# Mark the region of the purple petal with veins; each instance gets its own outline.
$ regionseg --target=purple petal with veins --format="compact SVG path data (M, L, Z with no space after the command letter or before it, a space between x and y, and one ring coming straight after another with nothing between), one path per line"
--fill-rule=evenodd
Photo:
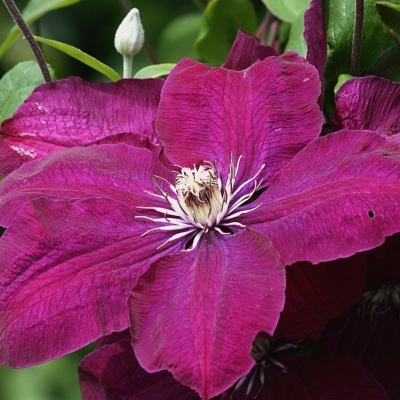
M162 86L164 81L160 79L151 79L141 80L137 79L121 80L115 83L100 83L92 84L75 77L71 77L67 79L41 85L37 87L11 118L4 121L1 126L0 133L0 153L7 156L0 159L0 176L5 176L24 163L64 148L92 144L100 140L116 134L130 132L149 139L154 144L159 143L155 128L155 120Z
M391 136L400 132L400 83L390 81L383 78L370 76L371 77L355 78L345 82L340 88L335 97L335 116L334 123L338 129L359 129L372 130L384 136Z

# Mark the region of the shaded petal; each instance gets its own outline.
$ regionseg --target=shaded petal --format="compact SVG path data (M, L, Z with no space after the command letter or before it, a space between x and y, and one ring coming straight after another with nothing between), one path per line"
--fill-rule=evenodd
M323 6L323 0L311 0L310 7L304 14L304 38L307 44L307 56L306 58L308 62L315 66L319 74L321 85L321 94L318 101L322 110L323 104L323 100L324 90L323 86L324 78L324 73L327 56L327 41L324 23Z
M0 175L5 176L23 163L65 147L81 146L89 144L114 134L130 132L142 135L154 143L158 141L155 129L155 120L162 86L164 81L160 79L139 79L121 80L115 83L88 83L76 77L71 77L67 79L41 85L36 88L10 119L4 121L1 126L0 145L0 152L7 155L6 159L2 159L0 165Z
M236 37L229 54L225 62L221 67L238 71L243 70L249 67L258 60L263 60L268 57L273 56L277 56L278 54L273 47L260 44L259 40L254 36L239 30Z
M336 260L330 262L320 263L316 266L306 262L298 262L286 268L287 275L286 296L285 306L274 334L274 338L309 339L318 339L330 320L338 317L361 298L365 285L366 263L366 253L359 253L349 258Z
M210 231L194 251L180 255L164 257L151 266L148 272L142 276L133 290L128 302L131 314L133 346L140 363L149 372L167 369L182 383L197 391L203 399L208 399L221 392L250 370L254 363L250 355L253 339L260 330L273 334L284 302L285 275L283 266L276 252L265 237L258 232L247 230L241 233L226 237Z
M146 194L144 190L153 191L157 190L151 178L154 174L167 178L174 179L174 175L160 164L155 162L154 156L149 150L121 144L104 145L81 148L66 149L39 160L33 161L22 166L12 174L5 178L0 186L0 225L7 227L18 212L27 201L43 196L50 198L64 198L77 199L91 197L107 197L115 199L130 206L141 205L157 205L157 199ZM161 202L164 207L166 202Z
M367 264L367 284L365 290L367 291L380 289L382 285L391 285L400 283L400 233L387 237L384 244L367 252L366 256Z
M316 101L320 93L320 82L315 69L296 53L288 53L278 57L269 57L240 72L219 68L211 68L188 59L181 61L172 71L163 88L157 124L161 139L165 145L167 155L172 162L181 166L191 166L204 160L214 163L225 181L228 174L231 157L235 163L241 154L243 157L238 177L238 184L255 174L265 162L266 167L260 175L267 184L273 175L280 169L300 150L308 143L319 135L322 122L322 116Z
M175 247L166 245L159 251L154 250L166 240L167 234L157 233L143 237L139 236L148 229L147 225L134 217L138 214L122 203L106 198L93 198L74 202L37 199L26 205L0 239L0 254L2 254L0 312L0 361L15 367L23 367L43 362L80 348L101 336L127 328L129 324L127 302L129 290L136 284L137 278L161 255L175 251Z
M379 135L368 131L339 131L317 139L301 152L275 176L270 186L257 200L264 204L254 212L241 216L240 222L251 225L266 235L280 254L283 261L288 265L298 261L307 260L315 264L319 262L349 256L357 252L373 248L383 243L384 238L400 230L400 153L397 146Z
M114 400L118 399L133 400L157 400L162 399L167 400L171 399L182 400L195 400L199 399L198 395L190 389L182 385L173 378L171 374L165 371L149 374L138 364L132 348L130 339L126 339L105 345L87 356L83 359L78 369L83 400Z
M257 398L272 400L286 400L290 399L303 400L337 400L363 400L367 399L382 400L390 400L383 388L371 374L359 363L350 359L337 357L333 358L321 357L282 357L278 359L287 367L287 371L273 366L265 370L265 383ZM244 398L246 387L233 394L232 400L240 400ZM262 384L258 383L251 392L249 399L253 399ZM228 394L224 394L220 400L229 400Z
M390 136L400 132L400 84L378 77L370 77L356 78L345 82L338 91L335 97L335 116L334 123L338 129L361 129L372 130L384 136Z
M112 344L125 339L131 340L130 329L129 327L128 329L118 332L113 332L109 335L104 336L96 340L94 344L94 351L97 350L106 345Z
M375 319L363 318L356 315L353 308L341 317L331 322L320 340L316 349L316 354L342 356L352 358L360 362L367 370L371 372L384 388L392 400L400 398L400 388L398 376L398 372L400 369L400 344L399 340L400 324L400 319L398 314L398 310L391 308L386 315Z

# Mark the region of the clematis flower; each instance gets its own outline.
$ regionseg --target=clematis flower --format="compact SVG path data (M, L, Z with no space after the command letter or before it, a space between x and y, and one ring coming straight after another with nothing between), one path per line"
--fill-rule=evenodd
M104 141L92 146L61 150L22 165L3 180L0 187L0 223L8 229L0 240L2 267L0 309L0 360L16 367L36 364L72 351L102 336L131 327L132 345L140 365L148 372L167 370L180 382L193 389L205 400L218 395L250 371L254 363L250 355L253 340L260 331L273 335L284 305L286 265L305 260L315 264L348 256L380 245L385 237L400 230L400 152L397 144L373 132L343 130L318 139L323 119L317 101L320 94L320 80L316 69L293 52L280 56L270 56L241 71L209 67L190 60L182 60L163 84L157 116L157 131L145 130L156 147ZM45 85L39 90L63 97L65 91L57 92L57 85ZM50 110L48 116L56 125L60 114L52 115ZM82 118L80 130L91 130ZM109 122L120 117L114 114L104 118ZM65 89L76 81L62 82Z

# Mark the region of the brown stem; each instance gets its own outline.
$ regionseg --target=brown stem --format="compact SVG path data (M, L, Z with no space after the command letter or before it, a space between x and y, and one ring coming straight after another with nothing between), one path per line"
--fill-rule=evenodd
M351 63L351 67L350 71L351 75L356 76L359 71L359 67L361 52L361 46L363 25L364 11L364 0L356 0L355 16L354 25L352 44Z
M13 0L2 0L14 20L19 27L22 33L26 39L30 47L43 75L45 82L53 82L48 68L42 52L38 44L35 40L32 33L23 18L20 12L16 6Z

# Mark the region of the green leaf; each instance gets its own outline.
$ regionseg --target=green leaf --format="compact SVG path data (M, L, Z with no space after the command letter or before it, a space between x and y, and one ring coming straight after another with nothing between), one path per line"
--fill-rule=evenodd
M64 7L72 5L80 1L81 0L30 0L22 12L24 19L27 24L31 24L40 18L47 13L54 10ZM10 30L6 38L0 47L0 57L5 53L15 40L21 33L16 24Z
M202 17L202 13L195 13L193 14L187 14L174 19L165 27L161 33L158 41L159 43L157 50L158 57L161 62L177 62L183 58L186 57L193 59L198 59L199 57L194 47L195 41L199 33Z
M393 4L388 2L376 1L376 6L383 22L396 32L400 36L400 5Z
M306 42L304 38L304 11L303 14L298 15L292 22L289 34L289 39L285 47L285 52L292 50L295 51L302 56L306 58L307 52L307 46Z
M396 44L383 52L378 59L371 67L366 70L366 75L373 75L382 77L396 82L400 82L400 44Z
M328 58L325 71L326 104L331 108L333 105L333 90L340 74L350 74L352 43L352 39L355 11L355 0L341 0L339 5L337 0L324 0L324 13L327 33L328 51ZM392 39L388 30L384 27L375 4L375 0L364 0L364 17L361 49L359 71L364 71L376 61L382 51L391 45Z
M311 0L262 0L266 7L276 16L280 19L287 22L293 23L298 16L303 14L309 7Z
M341 73L348 73L350 68L353 27L354 26L355 4L355 0L342 0L339 8L336 0L324 0L326 21L328 21L327 32L327 40L331 52L330 56L332 62L336 63L336 68L340 70L337 76ZM391 44L391 38L389 32L384 28L378 12L374 0L364 0L364 19L361 50L360 71L362 71L369 67L378 57L381 52Z
M140 70L135 74L134 78L144 79L149 78L155 78L169 74L171 70L176 64L170 63L165 63L163 64L150 65Z
M35 61L25 61L16 65L3 76L0 81L0 122L10 117L21 104L30 94L36 86L44 83L44 79L39 67ZM49 68L53 79L55 79L55 75L53 70Z
M115 70L93 57L73 46L56 41L36 36L35 35L35 40L41 42L59 50L72 57L78 60L99 72L108 77L111 81L116 81L120 79L120 76Z
M223 63L227 56L239 29L252 34L255 32L257 25L257 20L254 8L250 0L211 0L206 7L199 35L195 43L195 47L200 56L213 65L219 65Z
M353 75L347 74L343 74L338 77L338 80L334 88L334 93L336 94L338 90L339 90L343 83L355 77L351 76Z
M309 8L311 0L262 0L268 9L276 16L283 21L290 24L290 29L287 42L285 46L285 52L292 50L305 57L307 53L307 46L303 35L304 31L304 14Z

